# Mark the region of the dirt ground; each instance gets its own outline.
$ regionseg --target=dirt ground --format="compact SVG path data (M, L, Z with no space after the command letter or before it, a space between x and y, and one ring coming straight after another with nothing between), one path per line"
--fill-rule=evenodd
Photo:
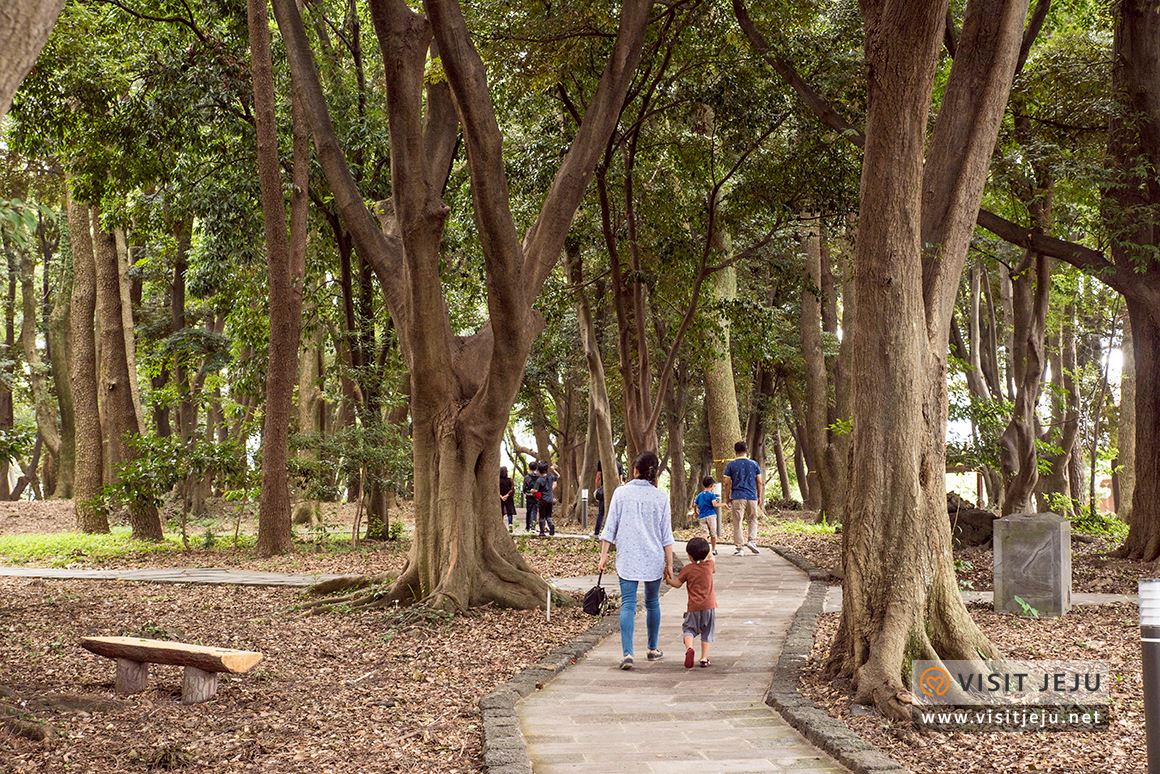
M1110 772L1141 772L1145 770L1145 750L1139 646L1138 614L1134 605L1078 607L1062 618L1036 620L996 613L983 606L971 606L972 616L1007 657L1019 659L1069 659L1107 661L1113 674L1111 726L1105 730L1057 732L951 733L915 730L909 723L893 724L874 711L852 706L846 692L823 677L819 670L837 626L838 614L822 615L813 653L802 682L802 692L869 741L917 774L946 774L1030 772L1054 774L1106 774Z
M38 744L0 731L0 772L136 772L171 767L190 772L277 772L281 774L331 772L466 772L480 769L482 739L477 705L479 698L589 625L593 621L575 607L554 611L550 625L541 611L505 611L487 608L448 620L411 611L310 615L294 611L298 593L273 589L0 579L0 683L28 698L57 691L115 700L115 710L92 714L38 713L59 729L58 739ZM223 678L217 698L206 704L186 707L179 703L180 668L153 666L148 691L129 697L112 696L113 663L79 649L77 638L90 634L143 636L258 650L266 656L251 675Z

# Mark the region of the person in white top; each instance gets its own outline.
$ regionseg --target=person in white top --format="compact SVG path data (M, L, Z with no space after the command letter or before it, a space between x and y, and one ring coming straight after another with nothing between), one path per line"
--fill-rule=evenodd
M633 643L637 593L641 580L645 585L645 602L648 639L648 661L660 660L664 654L659 648L660 610L659 595L662 579L672 575L674 538L672 532L669 497L656 486L659 469L659 458L651 451L640 454L633 465L633 480L617 488L612 498L603 532L598 569L603 572L607 564L610 545L616 545L616 567L621 589L620 626L623 656L620 667L627 670L633 667Z

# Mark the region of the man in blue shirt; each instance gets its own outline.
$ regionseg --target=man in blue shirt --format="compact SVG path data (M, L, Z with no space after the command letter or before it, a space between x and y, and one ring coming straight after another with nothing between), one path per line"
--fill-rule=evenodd
M762 472L759 465L747 456L747 444L743 441L738 441L734 446L737 457L726 465L723 472L723 502L731 509L735 548L734 556L743 555L743 546L755 554L759 553L755 543L757 536L757 520L764 494L764 485ZM746 523L747 531L747 540L743 543L741 530L743 518Z

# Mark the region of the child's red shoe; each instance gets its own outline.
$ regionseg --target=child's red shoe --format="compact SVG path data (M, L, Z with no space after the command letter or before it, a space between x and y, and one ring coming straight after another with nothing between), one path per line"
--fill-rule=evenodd
M688 648L685 654L684 665L686 669L691 669L694 665L695 654L693 648Z

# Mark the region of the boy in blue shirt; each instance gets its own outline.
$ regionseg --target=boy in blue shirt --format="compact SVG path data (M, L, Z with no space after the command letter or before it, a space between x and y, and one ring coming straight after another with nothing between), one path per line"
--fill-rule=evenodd
M715 482L711 476L706 476L702 481L703 490L696 497L694 501L696 507L699 526L705 528L708 534L708 538L711 544L712 555L717 556L716 539L716 523L720 502L713 490Z

